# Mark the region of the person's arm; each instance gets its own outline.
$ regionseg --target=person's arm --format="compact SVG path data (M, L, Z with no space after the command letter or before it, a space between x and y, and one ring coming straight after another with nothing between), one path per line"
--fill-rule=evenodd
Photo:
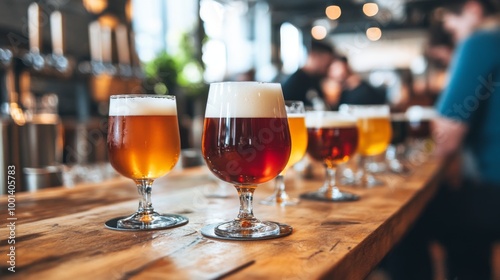
M433 121L433 135L436 145L436 154L442 156L447 156L457 151L460 147L467 133L470 124L476 111L480 108L482 102L485 102L482 93L484 89L484 80L486 82L494 69L496 61L493 59L497 42L492 41L491 37L484 34L478 34L465 41L457 50L451 69L449 83L445 90L440 97L437 107L440 117Z
M468 129L468 127L465 123L448 118L444 117L439 117L434 119L432 125L432 135L436 145L434 153L438 156L447 156L455 152L459 149Z

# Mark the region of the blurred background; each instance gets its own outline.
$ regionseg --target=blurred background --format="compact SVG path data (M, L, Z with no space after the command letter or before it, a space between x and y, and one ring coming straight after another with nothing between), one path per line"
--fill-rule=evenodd
M108 100L111 94L130 93L173 94L177 96L184 165L200 164L196 150L200 145L204 108L210 82L252 80L271 82L282 82L306 61L308 45L314 40L334 46L337 54L346 57L353 70L382 92L394 111L403 111L411 105L431 106L445 84L446 72L453 46L452 40L442 32L439 7L443 1L413 0L307 0L147 0L47 0L43 1L3 0L0 5L0 110L2 117L0 170L8 170L5 166L15 164L21 177L18 186L23 191L64 184L69 186L82 182L103 180L115 175L107 163L106 146Z

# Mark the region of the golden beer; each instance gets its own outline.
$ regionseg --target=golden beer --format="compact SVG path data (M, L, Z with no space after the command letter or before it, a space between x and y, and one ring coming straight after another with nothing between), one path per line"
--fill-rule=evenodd
M392 136L391 125L389 117L363 117L358 119L359 138L358 151L360 155L367 156L371 156L375 155L380 154L386 150L391 140Z
M153 181L157 178L167 174L175 165L179 157L180 151L180 141L175 96L138 94L140 95L124 95L114 95L110 96L108 131L107 141L109 158L110 163L118 173L135 181L140 197L138 209L134 214L127 217L119 217L108 220L105 224L107 228L121 230L142 230L163 229L186 224L189 220L183 216L175 214L161 214L155 211L152 205L151 196Z
M177 116L171 115L161 115L159 116L110 116L109 121L108 147L109 155L109 159L113 167L123 176L134 179L154 179L162 176L168 173L176 164L180 153L180 143Z
M286 172L286 170L301 160L305 154L307 149L308 139L307 130L305 120L305 116L301 114L288 114L288 122L290 131L291 139L291 152L290 157L286 166L282 173Z

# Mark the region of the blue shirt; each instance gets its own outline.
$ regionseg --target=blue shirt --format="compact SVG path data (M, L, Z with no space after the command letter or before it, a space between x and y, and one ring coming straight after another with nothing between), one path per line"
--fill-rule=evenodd
M469 129L466 136L464 146L471 156L468 160L469 165L473 165L476 174L474 180L486 183L491 183L500 186L500 28L495 29L478 31L459 45L450 69L450 77L449 84L446 89L441 95L437 105L437 110L442 116L459 121L467 125Z

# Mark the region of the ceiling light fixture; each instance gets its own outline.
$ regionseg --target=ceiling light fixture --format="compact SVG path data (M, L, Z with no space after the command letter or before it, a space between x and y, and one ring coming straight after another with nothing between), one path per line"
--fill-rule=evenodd
M378 13L379 9L378 5L375 3L365 3L363 6L363 12L366 16L371 17L375 16Z
M327 29L323 26L318 25L313 27L312 26L311 33L312 37L317 40L321 40L325 38L327 35Z
M331 5L326 8L325 13L328 18L332 20L334 20L338 19L341 15L341 9L339 6L335 5Z
M381 38L382 34L382 32L380 28L376 27L371 27L366 30L366 35L369 40L373 41L377 41Z

